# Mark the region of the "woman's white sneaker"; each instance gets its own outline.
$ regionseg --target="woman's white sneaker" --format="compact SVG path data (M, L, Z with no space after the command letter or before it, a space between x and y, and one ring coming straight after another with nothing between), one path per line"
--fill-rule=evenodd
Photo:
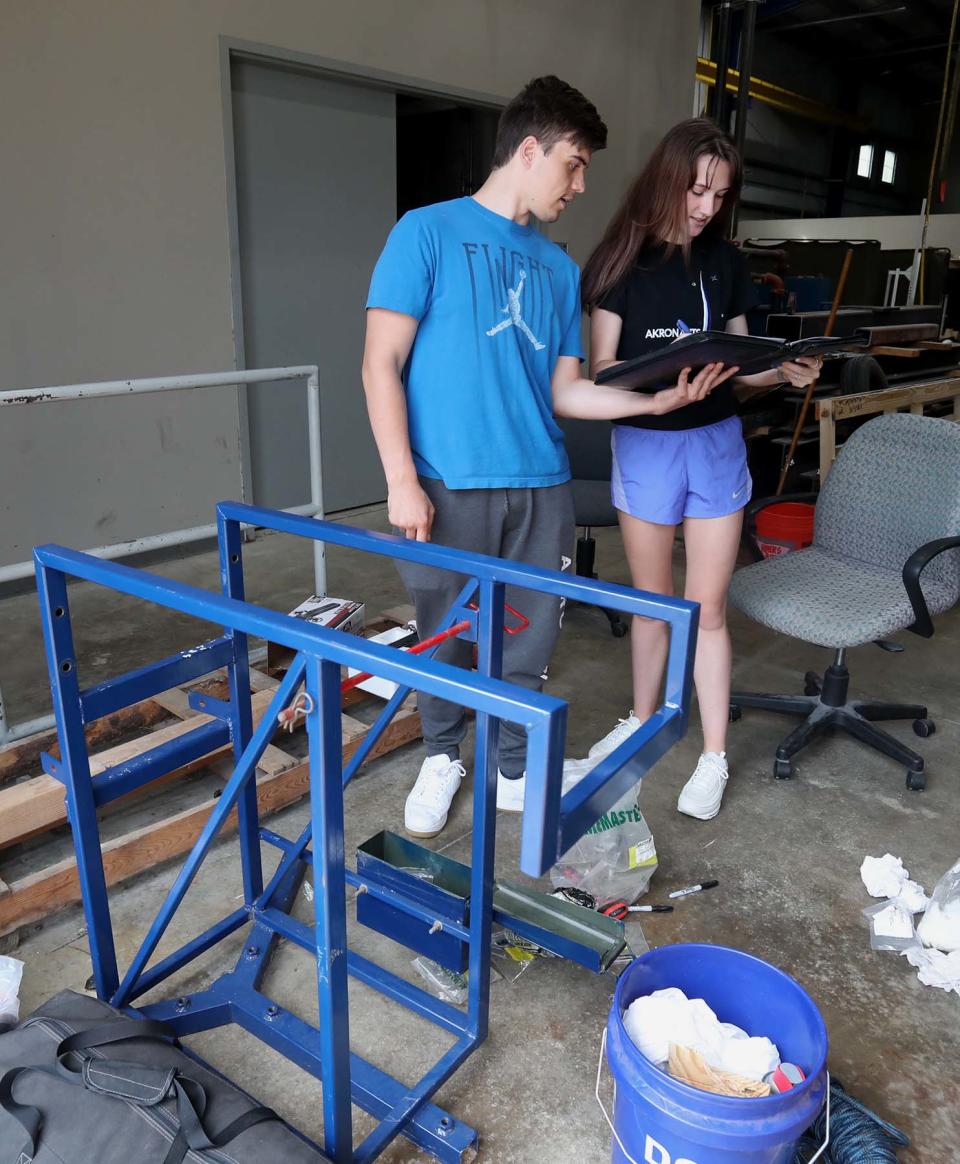
M427 756L423 762L416 783L405 801L404 823L407 834L420 838L429 838L437 835L445 826L450 806L465 774L464 765L445 754Z
M677 806L679 812L701 820L710 820L718 814L729 775L725 752L708 752L701 754L696 769L685 785L679 796Z
M631 710L626 718L619 720L617 725L600 740L591 747L587 757L598 761L610 753L627 739L641 726L641 721L635 716Z

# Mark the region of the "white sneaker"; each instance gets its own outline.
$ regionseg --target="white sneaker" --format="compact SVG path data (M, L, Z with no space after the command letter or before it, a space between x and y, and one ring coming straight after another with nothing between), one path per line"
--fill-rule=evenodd
M423 762L416 782L405 802L404 824L408 834L421 838L429 838L437 835L445 826L450 806L465 774L464 765L445 754L428 756Z
M641 721L635 716L631 710L627 718L620 719L617 725L600 740L591 747L587 757L598 761L613 751L641 726Z
M515 779L510 779L504 776L498 768L497 787L497 810L514 813L522 813L524 805L525 785L525 775Z
M679 812L701 820L710 820L718 814L726 784L729 776L727 761L724 752L709 752L701 754L696 769L680 793L677 806Z

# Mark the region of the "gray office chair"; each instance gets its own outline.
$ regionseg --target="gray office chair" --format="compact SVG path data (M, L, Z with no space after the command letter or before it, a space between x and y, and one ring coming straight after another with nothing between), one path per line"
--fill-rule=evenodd
M592 536L592 529L618 525L617 515L610 498L610 483L612 462L610 425L604 422L563 419L558 421L564 433L571 470L576 525L582 531L577 539L575 568L577 575L595 579L595 540ZM609 621L612 634L619 638L627 635L628 625L619 612L601 608Z
M944 419L893 413L866 423L847 440L819 495L816 506L814 540L811 547L747 566L734 575L729 593L732 604L757 621L782 633L835 650L835 658L822 677L807 671L803 696L733 693L730 719L739 719L743 706L802 715L804 719L776 750L774 776L789 778L793 756L813 738L830 729L842 730L907 766L907 788L920 791L926 784L922 757L876 726L875 721L912 718L915 733L925 738L936 729L922 705L849 701L845 652L848 647L874 642L888 650L903 650L902 646L884 640L902 629L930 638L934 630L931 616L944 612L958 601L960 584L960 425ZM751 506L748 522L764 507L789 498L771 498ZM813 499L813 495L792 495L789 500Z

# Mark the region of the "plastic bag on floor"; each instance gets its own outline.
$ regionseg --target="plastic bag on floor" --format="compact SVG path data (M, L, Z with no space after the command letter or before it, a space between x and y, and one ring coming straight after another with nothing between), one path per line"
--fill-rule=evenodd
M917 928L918 936L925 946L932 947L948 954L960 950L960 860L946 872L935 887L928 907Z
M19 992L24 966L23 962L14 958L0 955L0 1027L12 1025L18 1020L20 1003Z
M640 782L606 813L567 851L549 873L554 887L572 885L593 895L601 905L618 900L632 903L646 891L658 863L653 836L639 808ZM564 765L563 790L564 795L581 780L599 760L567 760Z

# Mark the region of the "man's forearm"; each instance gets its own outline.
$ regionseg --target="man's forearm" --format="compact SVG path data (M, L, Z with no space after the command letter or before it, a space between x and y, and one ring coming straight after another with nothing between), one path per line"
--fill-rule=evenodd
M386 479L389 487L418 478L410 444L405 392L399 374L394 370L370 369L365 366L363 370L363 383L371 427Z

